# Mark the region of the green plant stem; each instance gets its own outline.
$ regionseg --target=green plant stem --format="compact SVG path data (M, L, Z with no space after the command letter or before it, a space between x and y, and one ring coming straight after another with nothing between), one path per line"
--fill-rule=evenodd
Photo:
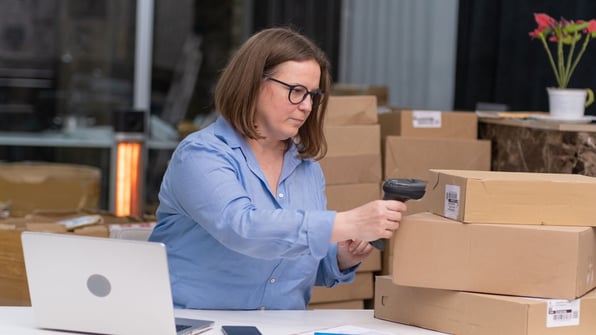
M569 81L574 71L583 55L586 50L588 44L590 40L591 37L588 33L585 38L581 49L573 64L568 72L568 77L567 81Z
M573 57L577 40L575 39L576 34L574 34L572 40L573 40L570 46L564 71L563 73L564 79L563 79L567 87L570 80L571 76L570 70Z
M565 73L564 60L563 43L561 39L559 38L557 42L557 55L558 53L557 59L559 74L560 81L558 83L560 88L567 88L567 85Z
M548 46L548 44L545 37L544 36L540 36L540 40L541 40L546 51L552 68L557 82L560 87L560 77L551 52Z

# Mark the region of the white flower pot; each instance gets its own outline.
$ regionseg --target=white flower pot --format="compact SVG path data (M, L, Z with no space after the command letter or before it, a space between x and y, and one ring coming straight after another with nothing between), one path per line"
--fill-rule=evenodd
M558 119L577 120L584 117L585 108L588 103L587 98L589 92L585 89L564 89L549 87L547 89L549 100L549 111L551 116Z

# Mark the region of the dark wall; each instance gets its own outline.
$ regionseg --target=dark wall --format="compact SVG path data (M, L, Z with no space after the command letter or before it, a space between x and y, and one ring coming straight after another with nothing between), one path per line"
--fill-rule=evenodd
M337 78L339 54L341 0L328 0L324 1L310 0L297 1L293 0L255 0L253 11L253 32L266 28L277 26L290 26L312 39L327 55L331 64L331 70L332 78Z

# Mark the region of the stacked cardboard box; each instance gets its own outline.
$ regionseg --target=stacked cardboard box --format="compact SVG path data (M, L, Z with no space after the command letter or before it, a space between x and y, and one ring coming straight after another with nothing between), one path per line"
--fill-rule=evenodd
M596 196L596 178L579 175L483 171L431 170L431 184L427 189L430 212L418 213L405 218L396 234L392 277L377 277L375 308L375 317L456 334L594 334L596 330L596 282L594 261L596 257L596 209L591 202Z
M397 178L414 178L428 181L430 169L490 170L491 154L491 146L490 141L477 139L477 117L475 113L467 112L447 111L416 110L395 108L389 112L379 114L379 120L384 149L384 179ZM386 250L383 254L383 274L390 274L392 270L392 250L395 239L390 239L386 245ZM427 200L426 196L419 200L407 202L408 210L407 214L412 214L428 210Z
M380 183L382 178L380 128L377 115L377 100L375 96L368 95L356 96L331 96L325 121L325 133L328 145L328 153L320 162L326 181L327 207L331 210L342 211L354 208L363 204L380 198ZM314 287L309 308L350 308L366 306L374 295L374 272L381 270L381 253L375 250L360 267L353 283L341 285L332 288Z

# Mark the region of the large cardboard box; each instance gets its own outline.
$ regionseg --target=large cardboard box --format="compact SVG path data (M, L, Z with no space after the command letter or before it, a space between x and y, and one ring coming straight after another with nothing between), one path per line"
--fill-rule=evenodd
M10 208L11 216L22 216L37 210L59 210L64 211L73 210L97 210L99 204L101 173L100 169L88 166L51 163L1 163L0 168L0 201L10 202Z
M427 137L473 139L478 139L478 119L475 113L470 112L452 111L422 110L402 109L397 108L385 113L380 113L378 117L381 128L381 135L383 138L390 135L397 135L409 137Z
M429 181L429 169L486 170L490 170L491 158L491 143L487 140L481 140L438 138L420 138L397 136L387 136L385 140L384 179L395 178L415 178Z
M596 226L596 207L594 203L596 196L596 178L584 175L516 172L480 171L446 170L432 170L425 197L428 201L431 212L460 221L474 223L523 224L551 225Z
M592 291L579 299L571 301L536 299L433 289L400 286L393 284L390 276L378 276L375 283L374 314L376 318L425 328L458 335L596 335L596 292Z
M351 126L329 126L325 127L325 131L328 145L328 151L326 156L320 160L321 167L325 176L327 185L363 183L377 182L381 180L382 174L380 143L380 130L379 125L355 125Z
M403 220L395 234L395 244L393 252L393 282L400 285L544 298L567 299L575 299L596 287L594 260L596 259L596 229L589 227L480 224L466 224L427 212L408 216Z
M377 98L373 95L358 95L354 96L330 96L328 102L327 110L325 118L325 125L328 126L351 125L363 125L378 124L377 108Z

